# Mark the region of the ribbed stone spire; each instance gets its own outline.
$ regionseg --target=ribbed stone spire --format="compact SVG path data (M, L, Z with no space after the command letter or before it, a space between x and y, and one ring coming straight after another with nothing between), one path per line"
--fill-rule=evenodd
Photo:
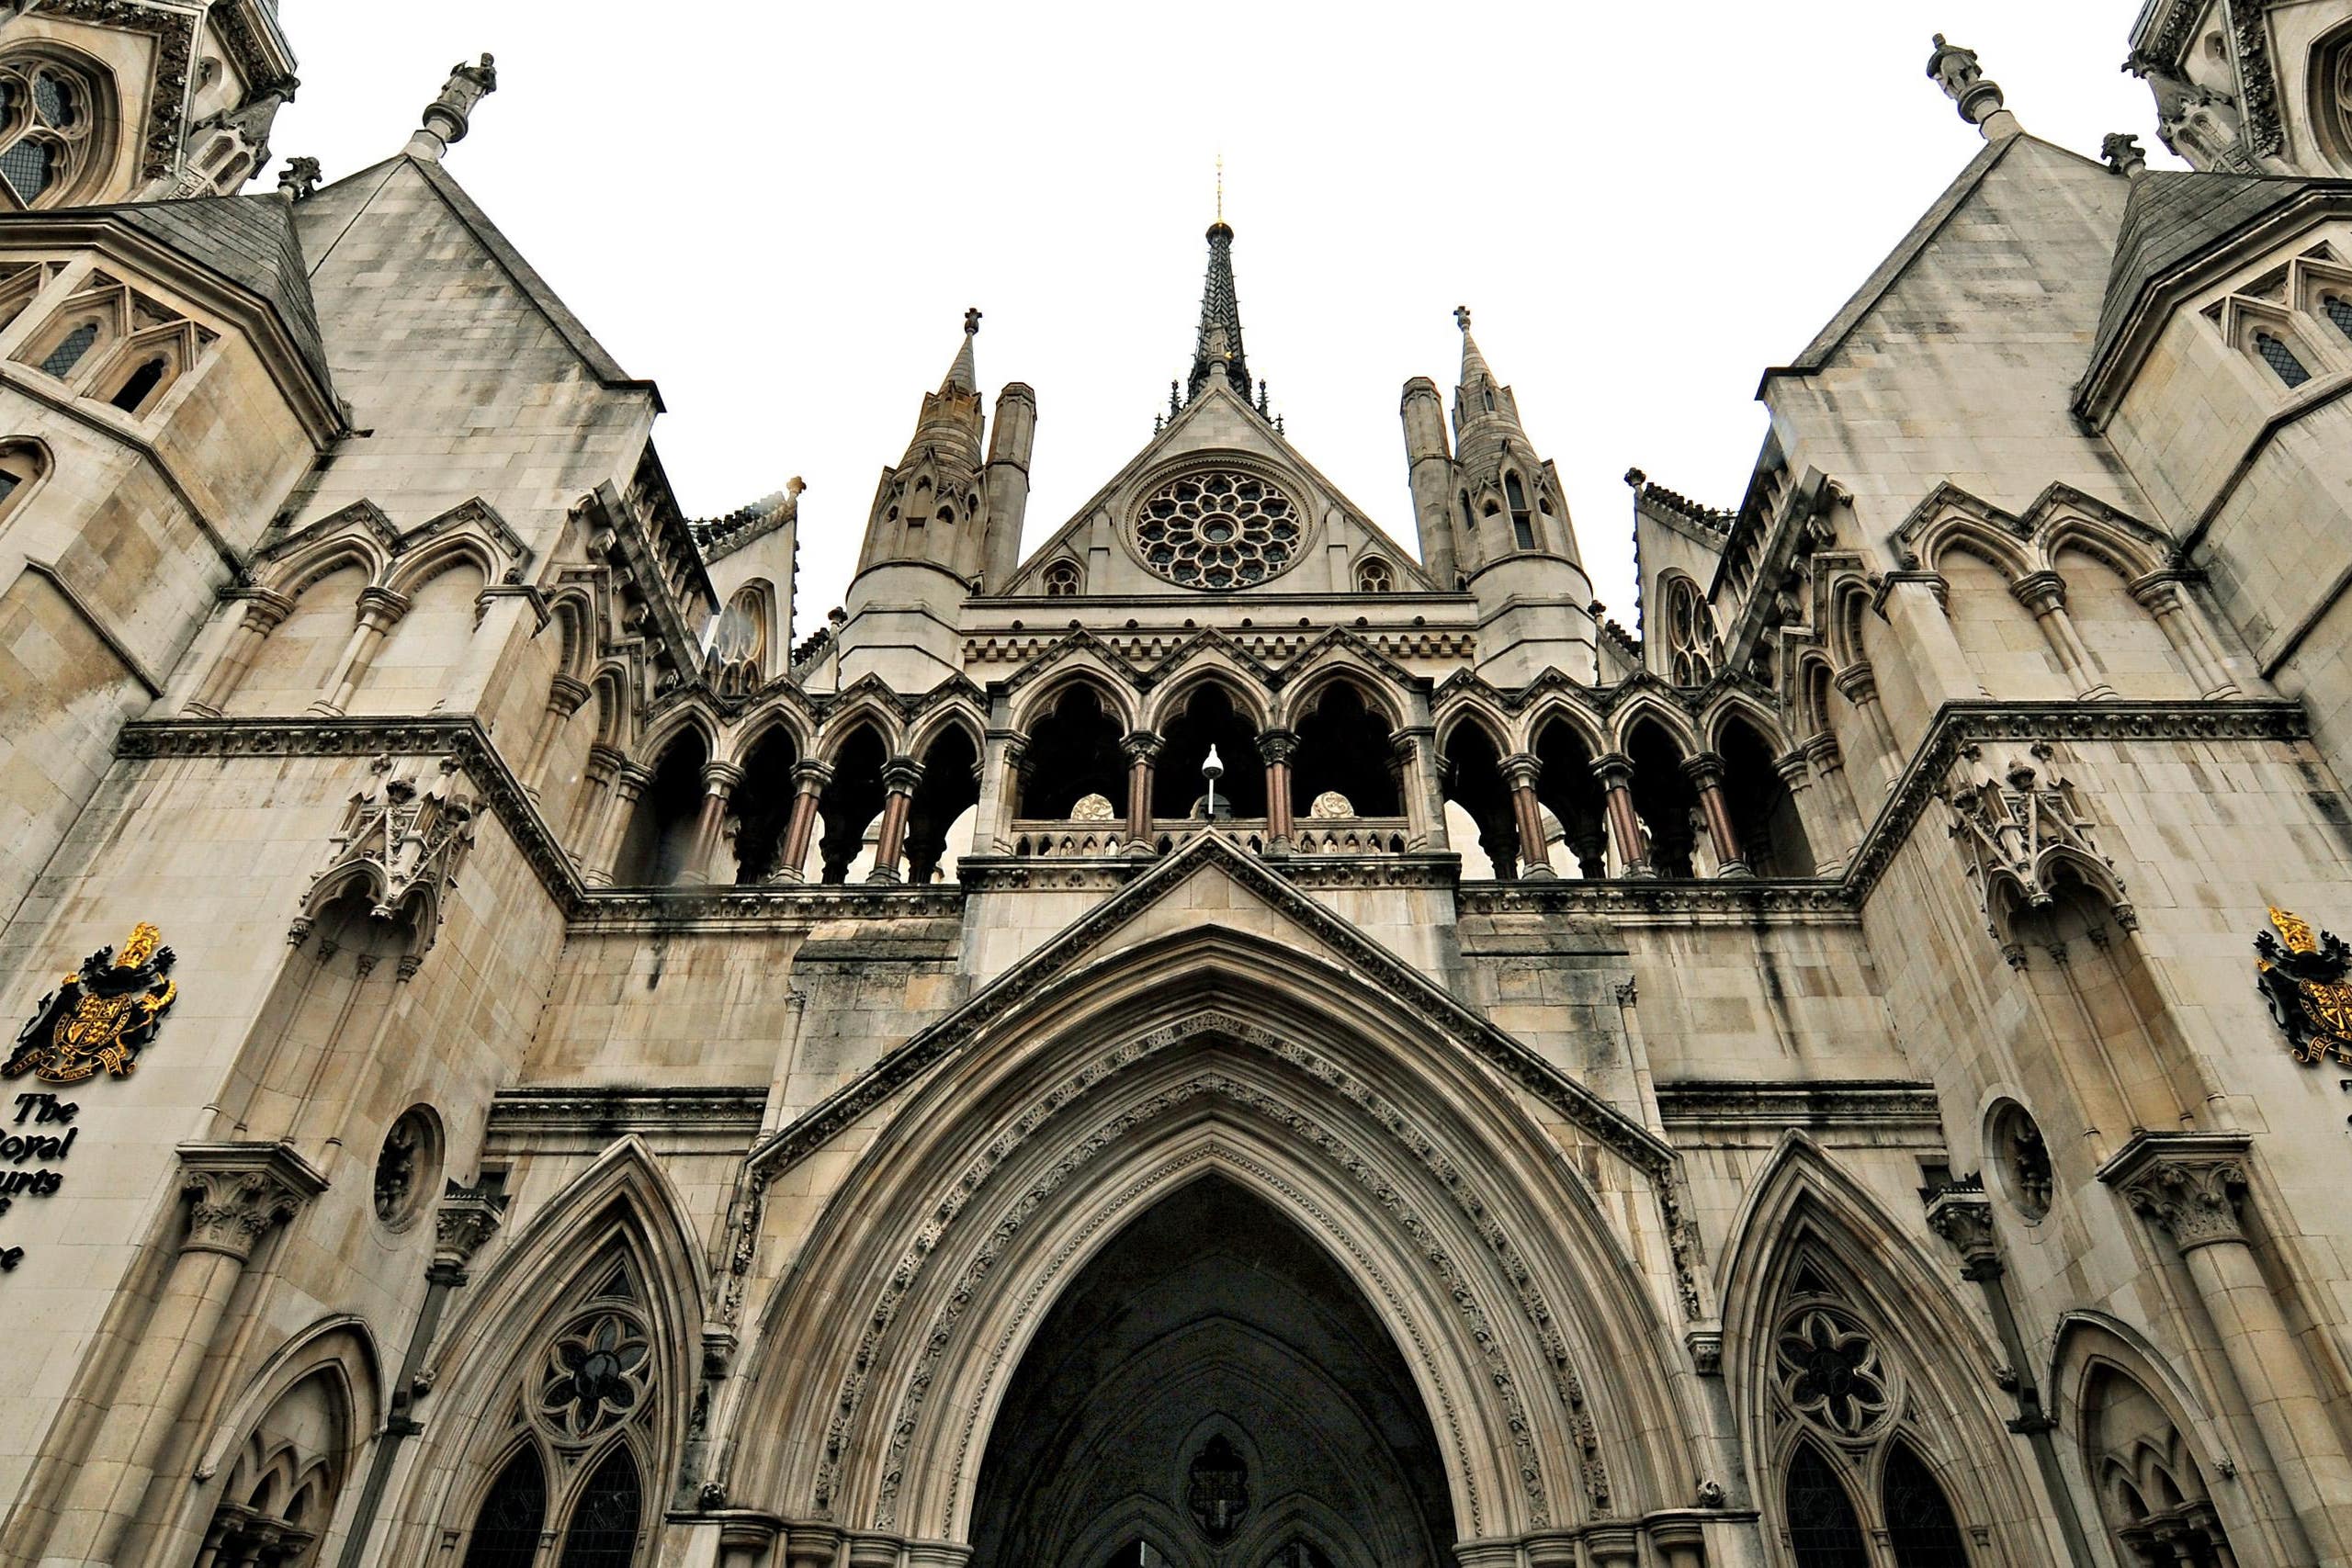
M974 346L982 313L978 308L970 308L965 313L964 336L957 354L940 387L940 392L958 391L976 394L978 390Z
M1457 306L1454 312L1457 324L1463 337L1463 351L1458 388L1466 390L1482 385L1492 388L1496 382L1471 332L1471 313L1468 306Z
M1213 376L1222 371L1234 390L1247 402L1252 384L1247 370L1231 260L1232 230L1220 217L1206 231L1209 257L1194 362L1189 380L1190 396L1198 396Z

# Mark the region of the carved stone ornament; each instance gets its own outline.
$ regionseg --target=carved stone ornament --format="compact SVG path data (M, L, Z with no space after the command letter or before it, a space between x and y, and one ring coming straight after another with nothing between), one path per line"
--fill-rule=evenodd
M505 1193L467 1187L450 1179L435 1218L434 1267L460 1271L501 1224L508 1201Z
M2095 868L2107 872L2105 893L2117 920L2126 931L2136 928L2136 917L2112 871L2112 861L2098 847L2096 824L2081 807L2069 783L2049 767L2052 752L2046 745L2032 748L2032 759L2016 757L1996 773L1974 745L1964 748L1949 787L1950 835L1967 859L1969 874L1992 934L2004 941L2007 899L2032 908L2046 908L2053 902L2055 872L2069 861L2077 871Z
M1899 1407L1875 1341L1860 1321L1835 1305L1816 1301L1799 1305L1784 1316L1774 1336L1776 1379L1782 1400L1795 1415L1845 1441L1871 1440L1891 1422Z
M304 916L314 917L321 895L339 889L346 874L356 872L366 880L374 919L401 919L413 901L421 899L424 908L418 921L418 950L431 946L442 897L453 884L473 839L478 807L455 756L443 756L430 779L419 777L411 764L396 764L390 754L379 754L371 761L369 782L351 795L328 863L313 877ZM308 926L297 927L297 939Z
M1070 819L1083 821L1110 821L1117 819L1119 814L1110 800L1100 793L1091 793L1080 797L1070 808Z
M2266 931L2256 937L2258 982L2275 1022L2287 1036L2294 1060L2310 1067L2330 1058L2352 1066L2352 949L2333 933L2317 931L2291 913L2273 907L2268 912L2277 934Z
M2236 1157L2222 1156L2149 1159L2121 1183L2124 1193L2134 1208L2162 1227L2184 1254L2206 1245L2243 1239L2235 1201L2247 1184L2244 1167Z
M163 946L157 927L143 922L135 926L119 950L104 946L85 960L78 972L66 975L57 989L42 998L34 1017L20 1032L15 1051L0 1070L0 1077L15 1078L30 1071L40 1081L67 1085L85 1079L103 1068L113 1077L127 1077L135 1069L137 1052L153 1039L162 1017L176 999L176 985L167 977L175 959L171 948Z
M181 1249L219 1253L243 1263L258 1242L274 1228L290 1220L327 1185L324 1177L286 1145L229 1144L183 1144L178 1150L184 1168L181 1193L189 1200L188 1229Z
M1963 1258L1963 1276L1972 1279L1997 1276L2001 1271L1991 1204L1980 1178L1962 1178L1940 1185L1928 1201L1927 1216L1930 1226Z
M1134 524L1134 541L1147 566L1159 576L1184 587L1215 591L1247 588L1282 575L1295 564L1306 524L1305 511L1276 485L1254 473L1236 468L1211 468L1187 473L1167 482L1143 503Z
M1187 1503L1195 1523L1212 1541L1222 1542L1232 1537L1249 1510L1250 1496L1246 1461L1227 1438L1221 1434L1211 1436L1190 1465Z

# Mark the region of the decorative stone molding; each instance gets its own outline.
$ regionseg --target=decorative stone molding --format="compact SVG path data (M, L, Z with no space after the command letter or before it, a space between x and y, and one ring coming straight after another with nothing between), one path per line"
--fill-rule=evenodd
M448 1284L462 1283L467 1264L502 1224L509 1200L505 1193L481 1188L469 1188L452 1179L447 1183L444 1198L435 1215L435 1244L430 1269Z
M243 1264L265 1235L290 1220L328 1186L326 1178L287 1144L191 1143L177 1146L183 1170L182 1193L190 1200L187 1235L181 1244L182 1251L219 1253Z
M2270 55L2267 22L2268 6L2255 0L2226 0L2245 120L2244 134L2247 152L2258 157L2278 155L2285 147L2276 75Z
M1978 745L1962 745L1949 786L1950 836L1959 843L1989 932L2007 945L2007 898L2037 910L2053 903L2053 874L2062 864L2079 870L2107 868L2106 893L2119 924L2128 931L2137 926L2121 882L2112 876L2113 862L2097 846L2096 825L2081 807L2071 784L2052 765L2055 750L2046 743L2036 743L2027 756L2013 756L1996 771Z
M398 763L388 751L371 761L368 782L351 795L327 864L314 875L302 901L303 920L315 919L325 903L354 874L365 881L375 919L390 921L406 918L412 901L421 905L413 938L413 956L431 947L443 914L442 905L473 841L477 805L455 754L445 754L429 778L418 759Z
M1462 888L1459 908L1465 914L1543 913L1607 921L1617 925L1666 924L1752 924L1759 919L1779 922L1850 924L1858 919L1853 901L1839 883L1830 880L1739 879L1736 882L1563 879L1539 883L1468 884Z
M1965 1177L1947 1182L1937 1188L1927 1202L1927 1217L1930 1227L1962 1256L1963 1278L1977 1280L1997 1277L2003 1272L1991 1204L1981 1177Z
M2251 1142L2244 1134L2141 1134L2098 1172L2099 1179L2116 1188L2136 1210L2165 1231L2184 1256L2204 1246L2244 1239L2236 1205L2247 1184L2245 1158Z
M601 1145L623 1134L673 1135L684 1134L718 1134L740 1139L746 1145L757 1131L765 1101L765 1089L521 1088L502 1090L492 1100L485 1141L572 1134L592 1137Z
M147 34L155 39L157 53L152 71L153 97L143 135L141 173L147 180L161 179L172 174L181 153L193 48L198 17L198 13L164 9L126 0L43 0L42 15Z
M1835 1128L1868 1129L1875 1133L1908 1134L1939 1148L1943 1144L1941 1102L1932 1084L1894 1081L1857 1081L1777 1085L1730 1081L1690 1080L1657 1086L1660 1118L1670 1129L1798 1128L1815 1131Z

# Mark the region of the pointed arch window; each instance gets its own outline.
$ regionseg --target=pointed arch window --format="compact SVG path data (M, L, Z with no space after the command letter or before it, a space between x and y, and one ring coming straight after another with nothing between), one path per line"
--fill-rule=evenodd
M1852 1500L1832 1466L1812 1443L1800 1443L1788 1463L1785 1491L1785 1529L1797 1568L1872 1568L1871 1555Z
M2323 299L2323 310L2328 318L2347 339L2352 339L2352 304L2341 296L2330 294Z
M1082 574L1077 563L1067 558L1051 562L1042 572L1042 582L1046 596L1051 598L1077 597L1082 592Z
M1458 500L1462 520L1465 529L1475 532L1476 522L1470 498L1465 491L1459 493Z
M74 197L86 176L104 162L96 85L88 74L55 57L20 52L0 60L0 187L5 187L6 205L20 209L57 205Z
M545 1472L535 1448L526 1445L513 1454L483 1496L470 1533L463 1568L531 1568L546 1517L547 1494Z
M141 413L164 382L171 367L167 356L158 355L147 358L132 367L107 400L116 408L135 416Z
M68 331L40 361L40 367L45 373L61 379L70 376L97 341L101 330L98 321L92 320L77 323Z
M634 1455L625 1444L615 1447L595 1469L582 1489L566 1529L559 1568L628 1568L635 1555L642 1512L641 1484Z
M1359 592L1373 593L1388 593L1395 590L1394 571L1387 561L1375 556L1360 562L1356 570L1356 588Z
M1891 1452L1882 1487L1882 1505L1897 1568L1970 1568L1967 1551L1950 1504L1932 1473L1907 1443L1897 1443Z
M2260 333L2254 338L2256 353L2289 389L2301 387L2312 378L2311 372L2290 348L2277 337L2267 333Z
M48 468L43 450L30 440L0 441L0 521L5 521L32 491Z
M1535 548L1537 543L1528 498L1520 476L1514 471L1506 471L1504 478L1506 497L1511 516L1516 547L1524 550Z

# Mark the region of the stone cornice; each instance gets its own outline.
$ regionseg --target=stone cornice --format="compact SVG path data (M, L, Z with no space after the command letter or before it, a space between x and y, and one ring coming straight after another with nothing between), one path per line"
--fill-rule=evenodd
M1927 1134L1941 1144L1941 1104L1932 1084L1894 1080L1831 1080L1774 1084L1718 1080L1660 1083L1657 1089L1660 1117L1668 1126L1752 1127L1766 1129L1851 1127L1881 1131L1906 1131Z
M1537 913L1603 919L1617 925L1753 924L1761 919L1778 923L1852 923L1857 917L1852 897L1841 883L1828 880L1580 880L1565 878L1541 882L1476 883L1464 886L1458 906L1464 914Z
M765 1087L721 1088L651 1088L623 1086L586 1086L576 1088L518 1088L498 1091L491 1105L486 1137L493 1143L503 1135L588 1134L604 1141L629 1133L649 1134L719 1134L741 1138L747 1145L758 1130L766 1100Z

